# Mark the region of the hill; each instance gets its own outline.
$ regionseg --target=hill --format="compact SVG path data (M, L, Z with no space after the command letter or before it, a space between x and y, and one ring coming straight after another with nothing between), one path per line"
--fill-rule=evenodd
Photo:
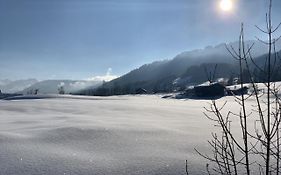
M38 82L36 79L32 79L18 80L13 81L11 80L6 79L4 80L0 80L0 90L4 93L15 93L23 90L29 87Z
M169 92L173 90L175 81L181 79L188 79L190 84L201 83L206 81L206 75L204 71L204 66L209 68L218 63L217 78L223 77L230 78L236 74L237 74L237 63L235 59L233 59L226 49L224 44L220 44L214 47L210 46L203 49L195 50L181 53L171 60L167 60L157 61L150 64L146 64L118 78L104 84L100 87L96 89L92 88L81 91L77 94L88 95L111 95L134 94L138 88L142 88L147 89L148 93ZM251 45L253 42L255 45L252 51L252 57L259 57L267 52L267 47L261 43L256 41L248 41L244 44ZM233 46L236 50L238 47L238 42L227 43L228 46ZM278 42L277 47L279 50L281 47L281 42Z
M41 81L36 83L25 89L21 91L20 92L20 93L27 94L34 90L38 89L38 93L43 94L57 94L58 92L58 88L63 86L65 93L72 93L78 91L82 89L89 88L89 87L94 88L99 86L103 83L100 81L93 81L75 80L44 80L46 81Z

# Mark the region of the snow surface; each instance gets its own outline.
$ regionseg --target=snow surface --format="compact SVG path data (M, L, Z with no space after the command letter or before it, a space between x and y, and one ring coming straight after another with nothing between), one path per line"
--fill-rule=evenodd
M0 100L0 174L19 174L23 175L52 174L62 174L121 175L140 175L147 174L176 175L185 174L185 162L187 158L190 174L201 174L205 167L206 161L195 152L194 147L204 152L209 152L207 140L211 138L211 132L215 130L212 122L205 118L203 106L208 107L208 100L187 100L163 99L158 96L150 96L142 95L137 96L89 97L55 96L40 99L22 98L11 100ZM227 108L237 108L236 104L232 97L223 97L218 103L228 100Z

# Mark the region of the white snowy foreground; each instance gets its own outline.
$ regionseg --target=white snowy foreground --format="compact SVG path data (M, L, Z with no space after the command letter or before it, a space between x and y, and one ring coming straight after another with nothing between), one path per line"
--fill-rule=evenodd
M0 100L0 175L36 175L41 174L60 175L85 175L157 175L176 175L185 174L185 162L187 158L190 174L204 174L206 161L194 151L194 147L204 152L208 152L207 140L211 138L211 133L214 129L214 123L208 120L203 114L204 106L208 107L208 100L188 100L162 99L158 96L125 96L103 97L80 97L64 96L64 98L50 98L34 99ZM220 101L228 100L228 107L235 108L236 104L232 97L224 97Z

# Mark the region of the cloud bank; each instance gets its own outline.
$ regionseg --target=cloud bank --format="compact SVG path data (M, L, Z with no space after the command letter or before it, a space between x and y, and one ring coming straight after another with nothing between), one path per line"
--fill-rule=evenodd
M112 75L112 68L108 68L106 73L105 75L97 76L92 77L87 79L89 81L105 81L107 82L117 78L119 77L116 75Z

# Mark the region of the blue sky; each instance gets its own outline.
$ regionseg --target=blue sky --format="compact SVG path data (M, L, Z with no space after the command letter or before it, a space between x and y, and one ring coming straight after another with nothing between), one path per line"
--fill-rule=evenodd
M121 75L143 64L157 60L170 59L181 52L226 42L235 41L239 32L239 25L242 21L245 23L247 39L253 39L261 34L255 29L254 25L264 25L266 6L266 0L232 0L235 6L234 10L230 12L222 12L218 7L220 0L0 0L0 79L21 79L25 78L50 79L83 79L111 74ZM281 22L281 0L274 0L274 19Z

